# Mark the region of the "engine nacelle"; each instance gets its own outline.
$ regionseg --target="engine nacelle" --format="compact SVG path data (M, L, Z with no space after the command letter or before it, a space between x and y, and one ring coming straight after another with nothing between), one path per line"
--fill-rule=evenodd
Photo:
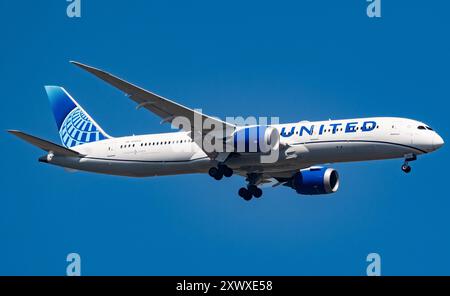
M290 186L299 194L311 195L328 194L333 193L337 191L339 186L339 177L338 173L335 169L329 168L317 167L301 170L293 176Z
M276 128L268 126L254 126L252 127L245 127L238 130L233 134L233 146L235 152L247 153L251 152L264 153L268 153L273 150L278 150L280 141L280 136L279 132Z

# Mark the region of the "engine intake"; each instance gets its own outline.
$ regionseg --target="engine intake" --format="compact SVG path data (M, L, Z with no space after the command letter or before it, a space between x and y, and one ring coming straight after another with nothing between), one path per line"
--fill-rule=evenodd
M339 174L335 169L329 168L318 167L316 168L311 168L300 171L293 176L290 185L298 194L311 195L328 194L333 193L337 191L339 187Z

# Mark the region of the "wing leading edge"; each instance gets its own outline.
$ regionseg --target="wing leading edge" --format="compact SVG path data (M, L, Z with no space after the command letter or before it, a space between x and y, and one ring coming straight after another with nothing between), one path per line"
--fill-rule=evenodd
M224 129L235 131L235 126L213 117L201 113L146 90L104 71L72 60L71 63L94 75L125 93L130 98L138 104L137 108L143 107L152 112L161 118L161 123L167 122L172 123L173 120L178 117L183 117L189 120L191 127L190 129L184 129L184 130L202 134L203 136L216 127L220 126ZM207 120L212 125L210 129L203 127L203 123ZM194 124L198 118L201 118L201 126L198 127Z

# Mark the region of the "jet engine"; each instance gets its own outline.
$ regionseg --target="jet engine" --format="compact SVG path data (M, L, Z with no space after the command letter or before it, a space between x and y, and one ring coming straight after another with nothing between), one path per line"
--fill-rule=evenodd
M339 186L339 175L337 171L332 168L316 167L312 167L307 169L299 171L295 174L287 185L293 188L298 194L311 195L328 194L333 193L337 191Z
M280 141L280 136L279 132L276 128L268 126L254 126L252 127L245 127L238 130L234 133L232 138L234 151L244 153L254 152L261 153L268 153L272 150L278 150Z

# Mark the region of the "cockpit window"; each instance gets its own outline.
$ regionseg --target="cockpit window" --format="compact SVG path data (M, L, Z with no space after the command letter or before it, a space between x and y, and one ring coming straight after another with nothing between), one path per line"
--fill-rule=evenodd
M433 129L431 127L427 126L426 125L426 129L431 130L429 131L433 131Z
M425 126L418 126L418 129L422 130L426 130Z

